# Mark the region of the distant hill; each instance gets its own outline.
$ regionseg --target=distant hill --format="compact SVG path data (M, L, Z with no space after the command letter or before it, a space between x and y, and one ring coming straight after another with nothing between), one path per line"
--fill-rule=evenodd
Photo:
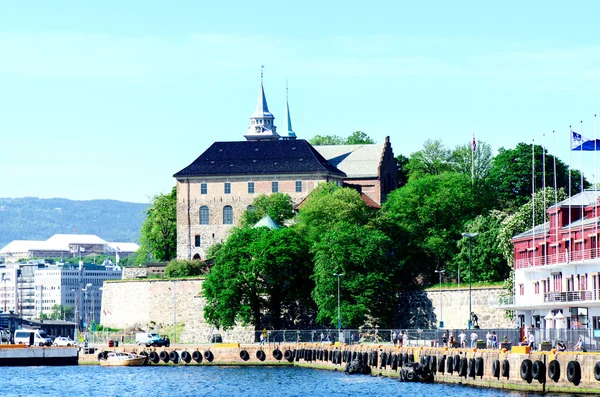
M145 204L124 202L112 200L100 200L78 201L57 198L53 199L25 198L0 198L0 248L14 240L45 240L57 233L69 234L75 231L79 234L94 234L107 241L130 242L138 242L141 225L145 217L145 211L149 205Z

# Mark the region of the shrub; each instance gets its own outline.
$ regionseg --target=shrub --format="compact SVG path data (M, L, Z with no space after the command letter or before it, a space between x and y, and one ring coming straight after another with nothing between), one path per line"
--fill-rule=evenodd
M208 265L204 262L196 260L174 260L169 262L165 269L165 277L172 278L179 278L193 276L203 275L208 273L209 269Z

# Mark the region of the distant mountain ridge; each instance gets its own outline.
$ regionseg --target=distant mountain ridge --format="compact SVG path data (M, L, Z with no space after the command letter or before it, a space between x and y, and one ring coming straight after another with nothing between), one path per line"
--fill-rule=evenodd
M14 240L45 240L57 233L95 234L107 241L128 242L138 242L140 230L148 204L124 202L115 200L96 200L78 201L60 198L44 199L28 197L24 198L0 198L0 249Z

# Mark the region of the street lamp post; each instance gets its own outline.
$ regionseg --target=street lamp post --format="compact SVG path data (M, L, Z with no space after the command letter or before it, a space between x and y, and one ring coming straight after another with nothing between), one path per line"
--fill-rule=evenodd
M443 311L442 292L442 274L445 273L445 270L434 270L436 271L434 272L439 274L439 282L440 308L440 323L439 327L442 328L444 327L443 318Z
M341 318L340 299L340 278L345 274L341 273L334 273L333 275L337 277L338 285L338 328L338 336L340 343L342 342L340 337L341 335Z
M468 328L471 329L472 323L472 283L471 260L471 240L476 237L479 233L462 233L462 236L468 238L469 244L469 313Z

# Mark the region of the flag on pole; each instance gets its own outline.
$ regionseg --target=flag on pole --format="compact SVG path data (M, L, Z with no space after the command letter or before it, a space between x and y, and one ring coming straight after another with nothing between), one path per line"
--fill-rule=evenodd
M571 151L596 151L600 144L599 140L587 138L581 134L571 130Z
M473 132L472 139L472 148L473 152L475 152L477 147L476 142L476 140L474 136L474 134Z

